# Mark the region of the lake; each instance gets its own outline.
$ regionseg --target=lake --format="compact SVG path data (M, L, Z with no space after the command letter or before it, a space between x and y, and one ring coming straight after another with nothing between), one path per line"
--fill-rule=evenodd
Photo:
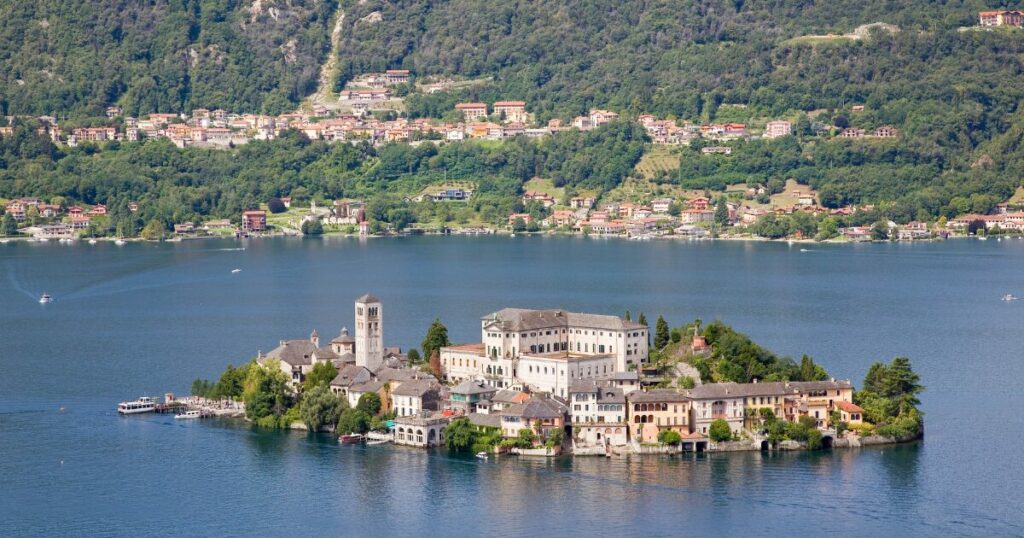
M0 247L0 535L246 535L489 534L737 534L1020 535L1024 532L1024 422L1017 413L1024 393L1015 383L1024 378L1024 301L1000 301L1006 292L1024 296L1024 239L911 244L803 245L755 242L638 242L567 237L412 237L396 239L280 239L124 245L9 243ZM141 395L186 394L194 377L216 378L228 363L240 364L284 339L307 337L313 328L328 339L353 322L353 299L368 291L383 299L385 344L416 348L435 316L445 321L454 342L479 341L479 317L503 307L556 308L599 313L664 316L673 327L696 318L721 319L779 354L809 354L835 377L852 379L858 387L870 362L908 355L928 388L921 398L926 418L925 442L895 447L794 454L715 454L689 457L561 458L550 461L508 458L486 461L389 446L342 447L327 435L262 431L232 422L180 421L157 415L118 417L115 403ZM50 305L37 303L43 291L55 297Z

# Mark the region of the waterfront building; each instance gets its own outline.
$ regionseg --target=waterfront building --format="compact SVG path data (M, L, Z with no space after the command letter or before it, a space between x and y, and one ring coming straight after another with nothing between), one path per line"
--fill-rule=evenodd
M573 428L573 441L576 446L587 447L625 446L628 441L628 430L626 402L622 389L589 381L574 382L570 390L570 411Z
M266 212L262 210L249 210L242 213L242 229L247 232L261 232L266 230L267 228Z
M564 430L568 413L566 405L550 397L538 396L529 399L525 404L511 404L497 414L501 417L501 425L502 435L506 437L516 437L521 429L528 429L538 436L546 437L555 430Z
M355 303L356 332L355 339L355 363L374 371L382 364L384 348L383 344L382 309L382 304L380 300L371 294L365 294L357 299Z
M442 445L444 441L444 430L450 421L447 417L437 415L428 417L414 416L404 416L395 418L395 435L394 440L395 444L425 448L433 447Z
M658 443L658 433L664 431L677 431L682 437L690 434L690 419L691 399L687 394L673 390L663 389L644 391L636 391L629 393L626 397L628 404L628 421L631 439L641 443Z

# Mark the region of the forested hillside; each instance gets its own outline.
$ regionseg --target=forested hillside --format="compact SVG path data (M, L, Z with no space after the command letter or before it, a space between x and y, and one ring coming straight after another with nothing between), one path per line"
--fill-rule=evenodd
M894 1L888 0L514 0L499 2L480 0L210 0L92 1L43 0L0 4L0 112L13 115L51 114L76 120L101 117L107 104L121 104L128 115L220 107L236 113L290 111L316 89L318 71L328 55L335 17L344 12L333 80L336 90L358 75L395 68L410 69L415 82L448 79L477 81L459 89L428 94L403 84L404 114L413 117L452 116L456 101L521 99L540 124L602 108L619 112L626 121L596 133L559 133L540 143L514 139L495 144L455 144L429 149L395 145L339 149L294 139L224 152L178 150L153 142L67 149L48 146L23 129L4 142L0 196L63 196L99 203L120 192L171 198L179 213L224 215L298 188L315 196L408 195L443 177L481 182L476 210L499 223L515 205L524 181L538 174L558 186L604 194L620 185L649 146L642 128L627 122L644 113L679 121L749 123L755 135L768 119L791 120L795 137L730 142L731 156L700 154L704 139L679 150L679 170L652 181L715 191L736 183L777 186L792 178L819 191L821 205L880 204L883 216L902 221L989 211L1020 187L1024 171L1024 29L976 29L978 10L1021 7L1021 0ZM845 126L870 129L894 125L900 134L890 139L849 140L834 137Z
M62 117L102 116L105 106L119 102L130 116L150 112L176 112L199 107L275 113L293 109L301 98L315 90L319 66L327 54L335 3L323 0L88 0L36 0L0 2L0 114L52 114Z

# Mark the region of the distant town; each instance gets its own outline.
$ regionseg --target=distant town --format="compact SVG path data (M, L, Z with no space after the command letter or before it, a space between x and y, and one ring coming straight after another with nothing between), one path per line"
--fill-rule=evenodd
M453 345L447 341L447 329L436 320L424 342L424 356L385 345L384 303L368 293L354 302L354 334L344 327L329 341L313 329L308 338L283 340L271 351L258 353L246 376L279 380L281 395L297 399L296 409L316 400L326 419L307 409L295 414L284 412L279 427L328 427L346 442L369 440L421 447L442 446L451 428L468 429L464 434L485 439L486 451L549 456L563 453L603 456L648 453L852 447L920 438L919 427L895 433L892 425L909 417L919 425L919 415L901 405L899 415L888 417L859 406L854 400L877 402L870 389L857 394L851 381L831 379L806 356L794 375L807 377L802 380L702 383L702 373L693 365L719 354L696 325L691 334L669 333L661 318L653 335L644 320L552 309L538 310L507 308L480 317L480 342ZM255 403L266 396L256 393L217 394L219 383L196 380L193 399L167 402L206 413L225 408L259 423L274 415L267 409L247 409L242 400ZM884 376L887 368L910 370L895 359L892 366L876 365L874 375ZM333 411L321 405L325 399L338 407ZM224 376L237 376L241 370L229 368ZM673 352L684 360L665 362ZM362 422L348 419L365 412ZM888 424L871 424L869 416Z
M739 190L692 192L669 195L653 189L623 200L595 191L566 193L538 176L524 186L517 209L490 222L447 224L409 229L371 220L366 213L367 199L317 200L302 196L282 196L228 218L168 223L173 229L150 230L145 239L177 239L209 236L314 235L329 233L366 236L411 233L473 234L490 233L568 233L648 239L756 238L841 241L914 240L1024 232L1024 203L1019 199L997 205L993 214L977 214L966 211L952 219L875 222L871 225L821 224L821 217L840 219L875 209L872 204L826 205L812 187L791 182L782 193L766 184L737 186ZM354 77L337 95L336 103L309 103L298 111L272 116L196 108L186 112L152 113L139 118L127 116L117 104L106 108L107 126L66 126L55 116L7 117L0 136L11 135L19 122L38 121L38 133L65 147L165 139L180 147L228 149L257 140L273 140L292 130L312 140L381 146L389 143L434 144L549 137L568 130L589 131L621 119L618 112L596 108L565 123L558 118L538 125L526 101L457 102L449 115L455 121L401 117L403 92L418 91L428 94L449 91L462 83L448 80L418 82L410 70L394 69ZM87 205L66 200L22 196L1 202L6 216L0 235L45 240L96 238L109 209L105 204ZM794 135L794 123L788 119L773 119L752 127L744 123L703 123L644 114L627 118L641 125L655 145L666 148L699 144L700 154L731 158L733 141L757 138L776 140ZM838 140L857 139L886 141L900 138L899 130L889 125L851 127L845 120L834 125L815 121L805 128L819 137ZM470 180L438 183L405 198L404 202L472 203L476 184ZM1024 12L1017 10L980 11L977 29L1024 26ZM793 215L811 215L818 224L780 229L757 225ZM865 113L865 104L850 104L849 114ZM127 210L137 212L140 202L131 202ZM982 166L991 159L983 155L975 165Z

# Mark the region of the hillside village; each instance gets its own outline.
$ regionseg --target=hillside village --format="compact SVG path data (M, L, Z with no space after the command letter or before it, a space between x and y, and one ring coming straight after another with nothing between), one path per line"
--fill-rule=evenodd
M354 334L344 328L328 342L315 329L307 339L283 340L272 351L258 354L257 363L281 376L299 397L308 380L328 366L336 372L327 387L351 409L361 408L366 397L380 402L373 439L420 447L442 446L448 426L469 427L492 440L488 449L530 455L559 455L563 450L577 455L723 450L796 449L807 445L809 434L813 448L893 441L874 436L864 408L854 403L854 386L848 381L819 378L825 371L811 367L814 379L747 383L701 383L699 372L682 362L669 371L651 361L660 352L651 347L652 336L646 324L615 316L548 310L506 308L481 317L481 342L441 346L422 364L417 354L385 345L384 304L368 293L354 301ZM678 344L691 357L712 357L714 347L696 330ZM783 433L778 424L795 424L796 437ZM365 423L360 432L337 432L343 434L368 433Z
M398 143L414 145L546 138L567 131L591 131L619 121L635 122L644 128L656 153L672 155L675 147L697 146L701 155L732 159L736 141L783 139L797 135L793 118L758 119L755 125L740 122L702 123L647 114L633 116L596 108L565 122L556 118L539 125L526 101L458 102L445 116L456 120L405 117L403 98L411 93L436 94L452 90L458 83L429 77L421 81L409 69L393 69L352 77L330 105L312 102L293 112L276 115L242 114L196 107L188 112L152 113L138 118L125 115L118 104L106 108L106 125L77 126L60 121L54 115L32 118L7 116L0 137L12 135L18 123L38 124L38 134L70 149L165 138L179 148L231 149L254 141L273 140L291 131L313 141L381 146ZM597 191L566 193L566 189L530 188L547 180L537 176L523 187L517 208L503 217L505 222L420 223L412 230L429 233L553 232L649 238L761 237L797 240L913 240L943 238L958 234L1018 233L1024 229L1024 198L1018 195L986 214L965 210L955 217L932 222L919 218L899 224L890 220L864 224L852 216L871 213L875 205L826 203L810 185L787 185L784 193L769 190L770 183L729 188L723 193L663 189L664 181L641 186L640 191L625 198ZM306 233L305 223L314 221L328 232L367 235L406 233L405 225L375 222L365 214L366 200L300 200L309 210L295 211L291 218L273 219L271 207L252 207L232 218L168 223L172 228L147 237L160 239L232 234L239 236ZM37 240L69 240L100 235L108 207L103 203L93 205L23 196L0 201L15 223L5 225L4 236L30 235ZM869 115L865 104L852 103L843 117L808 116L813 121L800 127L801 135L838 142L861 139L883 144L901 138L899 130L890 125L859 122L856 118ZM458 182L437 184L402 199L407 203L472 204L475 187L471 177ZM1019 10L980 11L977 28L1021 27L1024 17ZM990 166L992 159L983 155L973 166ZM285 211L292 208L292 196L281 196ZM777 227L775 218L788 219L789 226ZM128 210L136 213L139 201L132 201ZM816 225L807 225L808 219L792 216L809 215ZM657 170L660 175L672 170L671 165ZM824 225L823 217L840 221Z

